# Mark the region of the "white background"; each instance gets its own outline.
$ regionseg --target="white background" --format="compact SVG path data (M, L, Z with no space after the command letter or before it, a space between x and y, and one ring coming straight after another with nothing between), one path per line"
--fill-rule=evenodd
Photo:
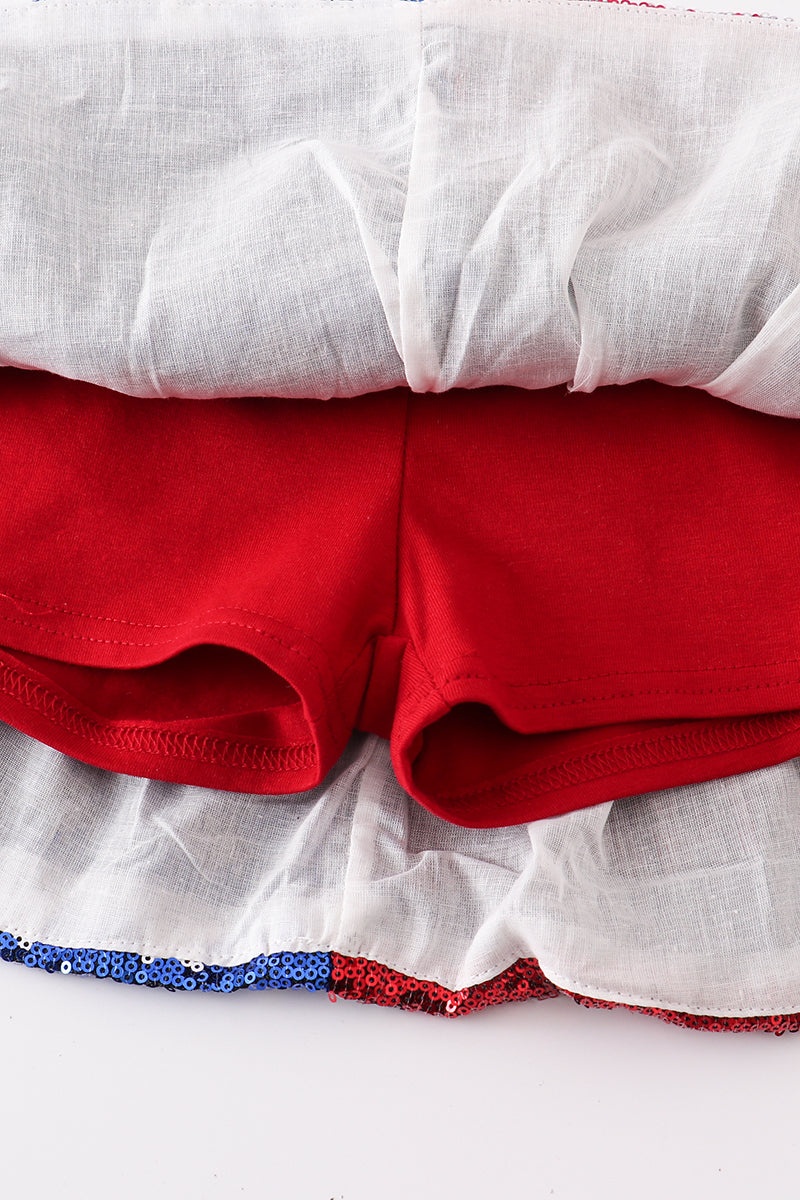
M517 1004L452 1020L338 1000L334 1005L324 993L177 994L2 965L2 1197L50 1196L91 1200L97 1197L267 1197L282 1200L467 1200L508 1196L577 1200L735 1200L746 1197L793 1200L800 1195L800 1131L797 1118L800 1036L689 1032L625 1010L585 1010L566 998Z
M3 1088L0 1103L0 1197L114 1198L263 1197L281 1200L486 1200L502 1196L580 1200L734 1200L756 1196L785 1200L800 1198L800 1035L714 1034L682 1030L628 1011L586 1011L565 998L506 1006L453 1021L303 993L176 994L0 964L0 1020ZM762 12L800 18L800 0L769 0ZM726 5L707 0L692 7L720 11Z

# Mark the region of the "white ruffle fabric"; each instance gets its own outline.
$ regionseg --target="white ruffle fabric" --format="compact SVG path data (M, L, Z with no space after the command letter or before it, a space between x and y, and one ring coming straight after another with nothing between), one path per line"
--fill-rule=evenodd
M716 1016L765 1015L800 1012L800 760L741 776L609 803L525 826L483 830L462 829L437 819L403 794L393 775L386 741L358 734L325 784L299 797L260 797L183 787L101 772L0 725L0 928L33 940L227 964L241 963L263 953L328 950L373 960L418 979L429 979L455 991L493 978L520 958L537 958L546 976L561 989L628 1004Z
M0 17L0 361L82 379L140 396L350 396L408 383L417 392L505 383L536 389L566 382L583 391L644 378L698 387L762 411L800 416L797 381L800 364L800 32L790 22L566 0L102 0L4 0Z

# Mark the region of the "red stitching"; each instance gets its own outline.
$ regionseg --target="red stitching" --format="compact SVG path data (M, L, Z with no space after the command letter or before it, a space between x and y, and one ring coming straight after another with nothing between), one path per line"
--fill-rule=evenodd
M121 646L139 648L157 648L175 645L184 639L182 633L165 640L140 643L115 639L103 639L77 633L73 633L48 627L6 616L0 616L1 621L44 632L51 636L95 644ZM317 669L316 665L311 657L290 643L257 627L239 621L203 621L200 627L205 628L217 626L239 628L254 632L280 645L303 658Z
M593 702L610 700L635 698L641 696L697 696L733 693L800 685L800 679L792 678L787 680L755 683L730 687L723 687L692 690L688 689L655 689L598 695L538 704L520 705L509 704L504 706L516 711L541 710L585 705ZM451 711L462 703L477 703L490 707L484 699L473 701L458 701L449 705ZM490 680L496 680L500 677L487 675L479 678ZM440 687L445 687L451 682L455 682L459 677L445 681ZM535 683L527 686L537 686Z
M667 674L708 673L718 671L732 671L758 669L800 664L800 657L787 659L743 664L723 664L701 667L681 668L645 668L629 671L619 671L549 680L537 680L530 682L512 682L498 674L482 673L463 673L447 678L443 685L465 679L488 680L500 680L508 688L526 688L555 686L579 682L653 674ZM619 0L601 0L601 2L619 2Z
M209 763L237 767L257 771L297 771L315 765L317 760L316 748L313 743L296 743L278 747L270 747L217 736L151 729L131 724L115 728L98 721L88 718L44 686L31 680L16 669L0 661L0 691L37 712L48 720L78 737L98 745L169 757L190 758Z
M81 618L117 624L133 628L156 629L182 629L196 624L240 628L256 632L295 652L302 654L296 647L259 627L231 620L200 622L196 619L160 624L134 621L76 610L54 602L37 600L6 591L0 591L0 599L5 597L20 603L31 604ZM501 681L509 688L527 688L557 686L578 682L653 674L687 674L687 668L665 668L644 668L634 671L619 671L543 680L523 681L509 681L499 674L466 672L447 677L442 686L462 680ZM180 640L180 635L163 641L139 643L114 639L100 639L86 635L67 633L0 614L0 620L45 632L51 635L96 643L146 648L170 645ZM304 630L259 610L253 610L235 605L209 607L198 611L198 616L219 611L229 611L256 616L272 621L297 634L320 649L327 659L328 654L324 645ZM708 673L716 671L734 671L800 664L800 657L741 664L723 664L691 668L690 673ZM347 672L366 647L367 641L343 673ZM467 657L477 657L479 652L475 651L468 655L459 655L457 661ZM388 636L395 636L396 614ZM602 0L617 3L622 0ZM423 662L417 650L417 657ZM600 699L612 697L594 697Z
M337 686L354 668L369 643L365 643L351 661L342 671L338 677L334 675L326 655L326 659L333 681L330 687L325 685L318 666L312 657L294 645L257 627L234 621L202 622L202 627L206 628L215 626L239 628L254 632L275 643L304 660L313 668L324 699L334 701L342 724L346 728L351 724L343 709ZM100 639L85 635L70 633L0 615L0 620L44 632L49 635L94 644L124 646L138 648L157 648L171 646L181 642L182 635L160 642L135 643L112 639ZM327 707L323 706L322 715L331 738L336 741L336 734L332 727ZM268 663L263 664L272 671ZM237 647L226 647L233 650ZM127 668L133 670L140 668Z
M575 756L557 765L520 774L511 779L457 793L436 793L437 801L468 801L490 793L495 793L499 805L506 807L517 802L520 785L526 784L526 799L613 774L623 774L636 769L660 764L665 759L647 751L649 747L675 746L679 751L688 746L688 751L679 755L682 760L713 756L743 747L774 740L800 727L800 711L741 719L737 726L728 725L713 729L694 728Z
M200 610L199 615L219 611L231 611L251 614L272 621L296 634L317 647L322 652L333 682L330 688L325 685L318 666L311 657L296 646L258 627L235 621L199 621L201 627L213 626L239 628L254 632L272 641L307 661L314 670L323 696L326 700L333 699L344 729L352 725L344 711L337 687L355 667L374 637L369 637L337 677L333 672L327 651L323 644L302 630L263 612L230 606L219 606ZM55 636L91 643L125 646L137 648L153 648L173 645L181 641L181 635L164 641L139 643L112 639L99 639L90 636L65 632L0 614L0 621L34 629ZM198 621L183 621L168 625L152 625L82 612L53 604L51 607L64 614L136 627L157 629L180 628L197 625ZM21 597L10 592L2 591L0 595L22 603L35 604L45 607L48 603ZM331 739L337 740L330 721L330 714L324 708L323 715Z
M198 624L197 618L165 624L153 624L91 613L72 609L61 603L37 600L6 591L0 591L0 598L5 597L22 604L32 604L42 608L82 618L118 624L129 627L151 629L177 629ZM324 645L303 630L260 610L252 610L233 604L215 606L198 610L198 616L221 611L235 612L260 617L267 621L272 620L287 629L303 637L327 654ZM121 643L127 645L154 645L163 643ZM0 619L12 621L15 619L2 616ZM210 623L225 624L225 622L208 622ZM246 628L255 628L250 626L242 626Z

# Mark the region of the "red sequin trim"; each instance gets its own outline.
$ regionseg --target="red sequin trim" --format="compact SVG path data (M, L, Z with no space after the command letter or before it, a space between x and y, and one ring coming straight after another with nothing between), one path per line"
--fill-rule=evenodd
M618 1007L645 1014L685 1028L741 1032L762 1031L778 1035L800 1031L800 1013L768 1016L723 1017L698 1015L597 999L560 989L546 978L535 959L519 960L511 967L489 981L458 991L452 991L432 981L417 979L365 958L351 958L332 952L330 995L450 1017L456 1017L494 1005L524 1000L554 998L562 994L571 998L584 1007L610 1009Z
M621 1003L596 999L564 991L583 1007L611 1009L619 1007L658 1018L671 1024L686 1028L714 1031L747 1032L757 1031L773 1033L778 1036L788 1032L800 1032L800 1013L765 1016L722 1017L697 1015L653 1007L637 1006Z
M546 979L535 960L521 960L493 979L460 991L452 991L434 982L414 978L364 958L350 958L332 952L330 991L336 995L386 1006L393 1006L451 1017L459 1016L501 1003L555 997L560 991Z

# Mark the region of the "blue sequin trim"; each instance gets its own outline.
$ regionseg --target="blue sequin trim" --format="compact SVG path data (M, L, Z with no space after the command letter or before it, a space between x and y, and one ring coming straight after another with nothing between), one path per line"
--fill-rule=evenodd
M0 932L0 960L42 969L52 973L92 975L122 983L164 988L171 990L230 992L242 989L256 990L298 988L311 991L328 990L331 977L331 959L328 953L285 952L258 956L245 963L234 966L209 965L196 961L157 957L125 952L111 952L89 948L71 948L20 939L7 932Z

